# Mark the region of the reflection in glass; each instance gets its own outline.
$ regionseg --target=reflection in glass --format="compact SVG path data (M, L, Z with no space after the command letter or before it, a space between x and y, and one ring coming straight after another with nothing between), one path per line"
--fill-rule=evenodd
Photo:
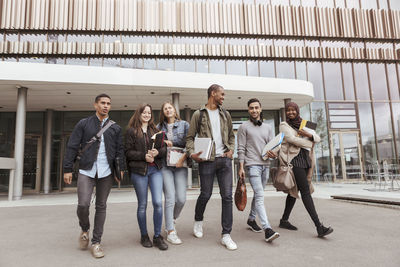
M48 34L48 41L51 42L64 42L66 37L65 35L61 34Z
M104 58L103 65L105 67L120 67L121 64L120 59L121 58Z
M318 0L317 2L316 0L318 7L328 7L332 8L335 7L334 2L334 0Z
M178 71L191 72L195 72L195 60L191 59L175 59L175 70Z
M109 35L105 34L104 37L103 41L104 43L108 43L121 42L121 35Z
M45 34L20 34L20 42L46 42L47 40L47 35Z
M138 63L137 62L138 60L142 60L141 59L131 58L122 58L121 63L121 67L124 68L137 68Z
M347 8L360 8L359 1L360 0L346 0Z
M247 75L250 76L259 76L259 74L258 61L256 61L248 60L247 63Z
M311 120L311 117L310 104L308 104L302 107L300 107L300 112L302 119L309 120Z
M343 179L342 157L341 153L340 142L340 134L338 133L333 133L332 135L331 133L332 150L331 152L333 156L334 164L334 172L336 176L335 178L338 179Z
M226 63L226 72L227 74L242 75L246 76L246 63L245 61L237 60L227 60Z
M398 154L398 158L400 158L400 103L392 103L392 107L394 126L394 130L396 142L397 150Z
M277 78L295 79L294 61L276 61L276 68Z
M321 138L321 142L316 144L314 148L316 161L315 174L317 175L316 179L321 180L323 176L327 173L332 173L331 169L330 152L328 138L327 121L326 117L325 104L322 102L311 102L312 112L312 121L318 123L316 131Z
M375 100L387 100L388 98L387 82L386 78L385 65L383 64L379 64L373 63L375 64L369 64L368 66L369 68L370 78L372 97Z
M390 110L389 103L374 103L374 111L375 121L376 135L378 150L378 154L380 161L386 160L389 162L395 162L395 157L394 148L392 127Z
M66 39L67 42L102 42L102 35L81 35L71 34L67 34ZM62 39L61 41L63 41Z
M389 84L390 94L391 100L399 100L399 89L397 73L395 64L387 64L387 72Z
M47 58L47 63L50 64L64 64L65 62L64 58Z
M71 65L83 65L88 66L88 58L67 58L66 60L66 64Z
M225 74L225 61L221 60L210 60L209 63L209 72L212 73Z
M400 10L400 1L396 0L389 0L390 5L390 9L395 10Z
M103 66L103 59L101 58L89 58L89 65L92 66Z
M167 59L161 58L163 59L157 59L157 69L160 70L173 71L174 69L174 64L173 59Z
M206 58L205 60L201 59L197 59L196 62L196 71L202 73L208 73L209 71L208 61Z
M357 95L357 99L362 100L370 100L370 95L369 91L368 78L367 72L366 65L365 63L355 63L353 64L354 68L354 74L356 89Z
M266 61L260 60L260 76L263 77L270 77L274 78L275 76L275 70L274 61Z
M296 79L303 80L307 80L307 69L306 62L304 61L295 61L296 67Z
M363 148L365 165L367 167L372 164L374 164L377 159L375 142L375 138L373 122L372 116L371 103L359 103L358 106L359 122L360 120L361 139Z
M144 69L154 69L152 70L156 69L156 60L154 59L145 58L143 61Z
M329 100L343 100L344 98L343 96L342 79L340 63L336 62L324 62L323 64L324 72L324 76L326 95L326 99Z
M342 70L345 95L345 99L348 100L353 100L355 99L354 88L353 73L352 69L352 65L353 64L349 63L342 62Z
M323 85L322 76L321 63L319 62L308 62L307 64L309 81L313 84L314 92L314 98L317 100L324 100Z
M377 9L377 4L376 0L361 0L361 8L364 9Z

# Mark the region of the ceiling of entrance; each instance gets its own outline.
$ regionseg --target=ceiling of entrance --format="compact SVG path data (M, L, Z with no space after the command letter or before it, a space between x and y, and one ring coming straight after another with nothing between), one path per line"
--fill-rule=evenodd
M17 86L28 87L27 111L37 111L49 109L70 111L75 110L92 110L95 96L101 93L107 93L112 97L112 110L133 110L141 103L149 103L157 110L165 100L171 100L173 93L179 93L180 99L180 108L188 107L194 109L207 102L207 88L214 83L221 84L225 89L225 96L224 107L230 110L247 109L247 102L249 98L257 97L262 103L263 108L268 110L283 108L285 98L290 98L301 106L311 102L313 98L313 88L311 83L299 80L266 78L230 75L166 71L98 67L28 63L0 62L0 111L15 111L17 100Z

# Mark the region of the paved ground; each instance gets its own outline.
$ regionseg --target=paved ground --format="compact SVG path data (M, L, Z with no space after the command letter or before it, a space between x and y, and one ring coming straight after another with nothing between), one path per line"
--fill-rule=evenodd
M102 259L93 259L88 251L77 250L77 239L79 231L75 214L76 204L53 204L58 202L67 203L76 203L76 194L64 194L48 196L36 196L37 205L20 205L24 202L14 202L13 207L7 207L5 200L0 200L0 266L152 266L313 266L400 266L400 209L396 209L330 200L324 197L331 191L352 192L359 190L363 194L364 186L336 186L319 185L315 195L316 208L322 221L333 226L334 230L333 234L323 239L317 238L315 229L301 202L297 202L290 221L300 229L294 232L277 228L284 204L284 195L267 190L265 199L269 218L274 229L280 231L281 237L268 245L263 239L263 233L254 233L246 229L246 221L249 210L249 204L244 212L239 212L234 207L234 222L232 236L238 245L238 251L227 251L220 243L220 200L216 194L208 204L205 216L205 236L200 240L192 236L192 228L196 191L189 191L189 199L177 224L178 233L185 244L177 246L170 245L169 251L160 251L155 248L143 248L139 243L139 232L136 217L136 209L137 205L132 192L114 192L108 207L108 215L102 242L107 256ZM149 234L152 234L152 210L149 202L148 213ZM388 197L400 197L400 192L393 192Z

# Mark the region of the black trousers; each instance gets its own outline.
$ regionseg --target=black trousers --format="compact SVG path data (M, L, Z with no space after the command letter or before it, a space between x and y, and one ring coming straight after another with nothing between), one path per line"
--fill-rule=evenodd
M303 203L313 222L314 222L315 226L319 226L320 222L311 196L308 182L307 177L307 173L309 169L301 168L297 167L293 167L293 170L297 186L300 192ZM281 220L288 220L291 212L295 204L296 199L288 194L286 201L284 213Z

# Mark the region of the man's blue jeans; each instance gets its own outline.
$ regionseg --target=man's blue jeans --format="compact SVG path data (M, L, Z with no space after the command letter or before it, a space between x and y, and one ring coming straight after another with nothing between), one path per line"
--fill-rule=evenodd
M266 185L267 181L269 177L269 167L261 165L256 165L252 166L247 167L249 175L249 180L254 192L254 195L251 206L251 210L249 216L249 220L255 220L257 214L258 214L263 229L271 228L268 219L264 205L264 189Z
M215 174L217 177L218 183L222 200L222 214L221 219L222 229L222 234L229 234L232 229L232 222L233 218L232 211L232 159L225 157L218 157L213 161L207 161L199 163L200 186L201 192L197 200L195 211L195 221L203 221L203 215L208 201L212 195L213 185Z
M154 166L149 166L148 169L147 175L144 176L134 173L131 174L131 178L134 186L138 201L137 216L138 223L140 228L141 235L147 235L146 213L147 205L148 187L150 187L152 197L153 213L154 236L159 236L161 232L162 220L163 213L162 208L162 199L163 179L161 171Z

